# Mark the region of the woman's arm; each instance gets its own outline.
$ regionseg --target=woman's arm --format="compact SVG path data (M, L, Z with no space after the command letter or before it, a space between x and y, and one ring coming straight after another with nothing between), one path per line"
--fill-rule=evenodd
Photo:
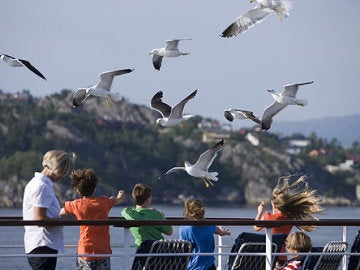
M265 209L265 203L263 202L262 201L259 205L257 210L258 212L255 218L255 220L262 220L262 216ZM259 227L254 225L253 227L254 231L259 231L263 229L263 227Z

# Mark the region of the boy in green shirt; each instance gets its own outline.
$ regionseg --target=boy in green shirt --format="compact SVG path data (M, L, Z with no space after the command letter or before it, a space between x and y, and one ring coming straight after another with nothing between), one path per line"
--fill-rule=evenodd
M139 183L134 186L132 193L132 197L135 203L135 207L128 207L122 210L121 215L127 220L161 220L165 219L164 213L148 207L151 205L152 198L151 193L151 188L145 184ZM152 243L156 240L164 239L162 234L169 235L173 234L173 230L171 226L142 226L138 227L131 227L130 230L132 234L135 239L135 244L137 248L136 253L148 253L150 249ZM132 269L142 269L143 264L146 258L147 257L135 257Z

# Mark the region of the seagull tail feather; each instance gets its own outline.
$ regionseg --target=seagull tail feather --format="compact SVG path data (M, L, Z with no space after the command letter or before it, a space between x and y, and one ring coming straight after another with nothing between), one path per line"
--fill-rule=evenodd
M306 99L298 99L296 102L296 104L303 107L304 106L308 104Z

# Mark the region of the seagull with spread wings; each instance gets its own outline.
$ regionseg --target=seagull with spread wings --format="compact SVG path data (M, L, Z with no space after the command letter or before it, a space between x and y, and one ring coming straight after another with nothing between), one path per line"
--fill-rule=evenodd
M259 124L261 124L261 121L253 112L245 110L235 109L229 108L228 110L224 110L224 115L227 120L231 122L235 119L243 120L244 119L250 119Z
M0 58L11 67L25 67L43 79L46 80L45 76L38 70L28 61L23 59L16 58L12 56L4 54L0 54Z
M170 39L172 40L167 40L166 43L167 44L165 48L152 49L149 54L149 55L153 55L152 59L154 68L159 71L161 67L163 57L177 57L183 55L188 55L189 53L180 52L178 48L178 45L179 41L184 40L192 40L190 39Z
M208 172L209 167L211 166L213 162L216 157L218 152L222 150L224 145L224 140L222 139L212 147L207 150L200 155L198 159L194 165L190 164L191 163L185 160L185 167L174 167L167 171L163 176L166 176L172 173L180 170L185 171L191 176L202 179L206 187L213 185L212 181L218 181L218 172Z
M156 120L156 125L160 124L165 127L173 127L178 125L189 119L195 115L184 115L183 113L184 107L189 100L195 97L197 90L195 90L188 96L179 102L179 103L172 107L162 101L163 96L163 92L159 91L155 94L151 100L150 107L155 110L161 113L162 117Z
M288 105L293 105L304 106L307 104L307 100L297 99L296 96L299 86L310 84L314 83L312 81L303 83L291 84L284 86L284 90L281 94L273 90L267 90L272 96L275 100L275 102L264 110L261 120L261 126L263 130L268 130L271 126L273 120L272 119L274 116Z
M222 32L221 37L230 37L235 36L246 31L250 28L263 21L268 15L272 13L276 13L280 21L285 17L289 16L292 5L291 1L285 0L250 0L250 4L255 1L257 2L257 6L247 12L239 17Z
M99 74L100 78L99 82L97 84L87 88L80 88L75 91L73 95L73 107L77 107L81 105L87 98L87 97L91 95L103 98L106 98L107 106L112 106L116 102L117 102L123 99L119 94L110 92L114 76L117 76L129 73L133 71L133 69L123 69L121 70L107 71Z

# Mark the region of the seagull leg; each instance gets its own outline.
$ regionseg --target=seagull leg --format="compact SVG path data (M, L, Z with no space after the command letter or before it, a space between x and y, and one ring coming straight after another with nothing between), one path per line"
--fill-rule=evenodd
M214 185L211 181L212 180L208 180L207 178L202 178L202 179L204 183L207 188Z
M106 100L107 105L110 107L114 105L115 103L115 102L111 96L112 95L108 95L108 98Z
M282 15L278 14L280 13L278 12L276 13L280 21L282 21ZM281 11L281 13L282 13L282 12Z
M180 122L180 126L183 128L187 128L188 126L186 122L182 122L181 124Z
M209 186L213 186L214 184L211 180L207 179L206 180L209 185Z
M205 178L201 178L207 188L209 187L209 185Z

